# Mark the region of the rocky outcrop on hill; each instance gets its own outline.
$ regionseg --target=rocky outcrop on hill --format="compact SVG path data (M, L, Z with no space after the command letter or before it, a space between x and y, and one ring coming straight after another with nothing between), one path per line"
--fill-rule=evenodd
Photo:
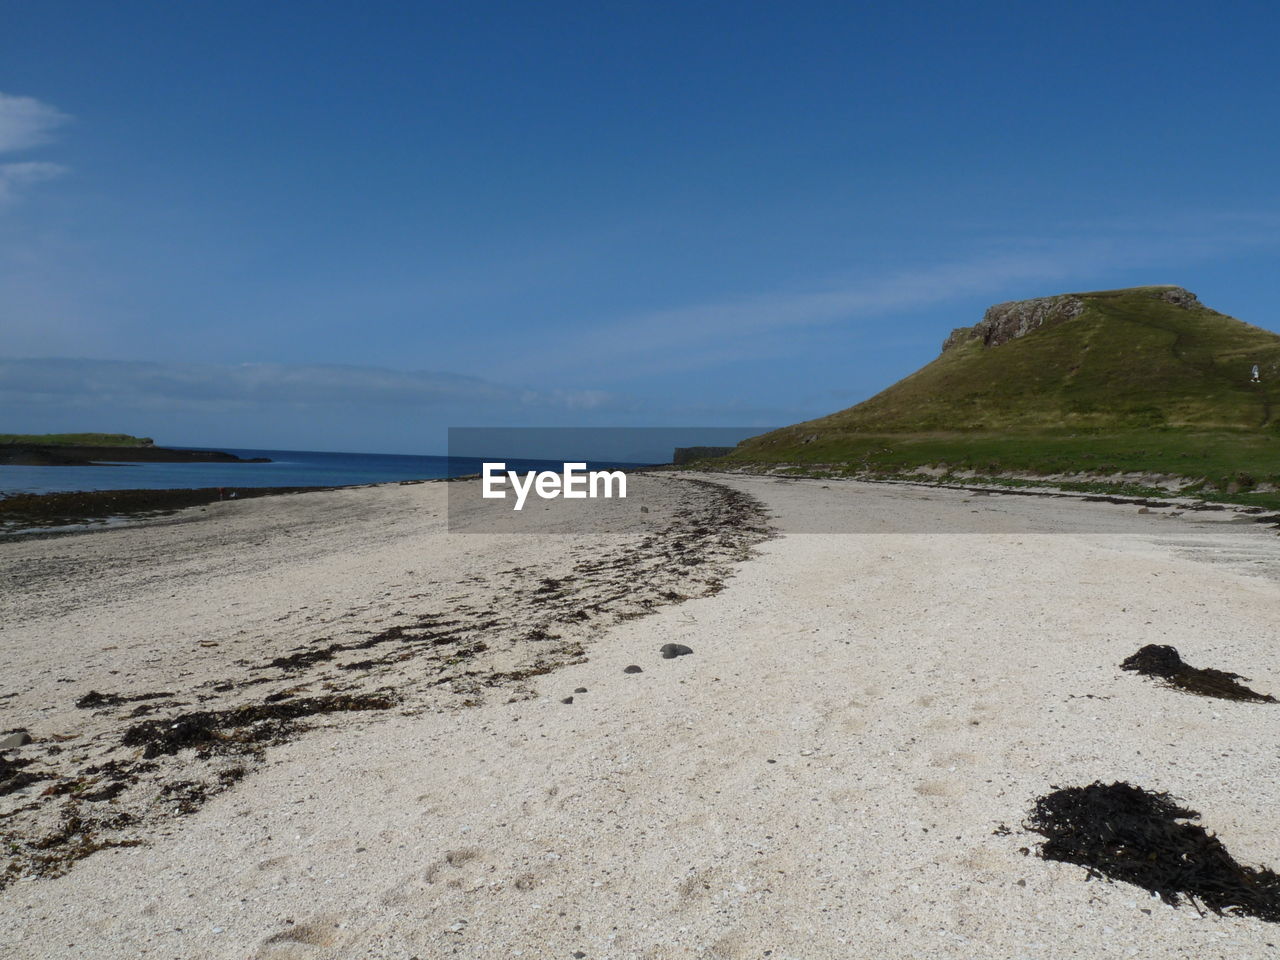
M988 308L982 320L975 326L956 328L943 343L942 353L971 340L981 340L985 347L996 347L1046 326L1052 326L1074 318L1084 310L1092 294L1065 294L1055 296L1001 303ZM1149 288L1152 296L1186 309L1197 308L1202 306L1194 294L1179 286Z

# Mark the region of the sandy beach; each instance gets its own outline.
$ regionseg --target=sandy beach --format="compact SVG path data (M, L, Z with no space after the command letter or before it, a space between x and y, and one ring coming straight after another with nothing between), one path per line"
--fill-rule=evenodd
M446 484L391 485L218 504L126 528L0 545L0 730L27 728L34 742L7 752L41 777L0 797L9 864L0 898L0 957L131 958L837 958L1273 957L1280 953L1280 926L1168 906L1135 886L1089 880L1083 867L1041 860L1023 822L1034 800L1055 787L1121 779L1182 798L1242 863L1280 868L1280 706L1199 698L1118 669L1142 644L1173 644L1190 663L1243 673L1259 691L1280 695L1280 539L1273 528L1230 513L1143 511L1138 506L852 482L653 475L637 478L651 512L634 514L634 529L593 538L566 532L563 500L544 514L541 534L450 534L445 528ZM663 660L665 643L687 644L693 654Z

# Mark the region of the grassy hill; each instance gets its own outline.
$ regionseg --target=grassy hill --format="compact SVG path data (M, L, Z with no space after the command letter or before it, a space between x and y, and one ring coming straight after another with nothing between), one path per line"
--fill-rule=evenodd
M150 438L141 438L124 434L92 433L74 433L33 435L0 433L0 444L43 446L145 447L154 445Z
M1087 474L1082 483L1119 473L1179 477L1191 489L1211 489L1268 505L1280 505L1273 488L1280 487L1280 336L1209 309L1180 287L1146 287L1059 296L994 306L978 326L956 330L937 359L872 398L846 410L744 441L729 459L742 463L802 465L858 473L971 472L986 476ZM1260 368L1260 382L1250 382L1254 363Z

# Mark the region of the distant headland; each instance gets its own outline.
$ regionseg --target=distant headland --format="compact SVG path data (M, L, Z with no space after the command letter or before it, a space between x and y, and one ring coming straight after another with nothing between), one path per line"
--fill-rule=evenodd
M86 433L51 434L0 434L0 465L63 466L90 466L116 462L190 462L255 463L270 462L268 458L245 459L230 453L206 450L191 450L157 447L152 439L124 434Z

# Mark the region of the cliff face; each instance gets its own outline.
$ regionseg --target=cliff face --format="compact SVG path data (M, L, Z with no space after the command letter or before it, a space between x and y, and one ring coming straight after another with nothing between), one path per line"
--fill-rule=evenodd
M943 343L942 353L970 340L981 340L985 347L995 347L1024 336L1044 326L1052 326L1075 318L1084 310L1090 294L1066 294L1062 295L996 304L988 309L979 323L971 327L956 328ZM1148 288L1152 296L1186 309L1202 306L1196 296L1182 287L1168 287Z

